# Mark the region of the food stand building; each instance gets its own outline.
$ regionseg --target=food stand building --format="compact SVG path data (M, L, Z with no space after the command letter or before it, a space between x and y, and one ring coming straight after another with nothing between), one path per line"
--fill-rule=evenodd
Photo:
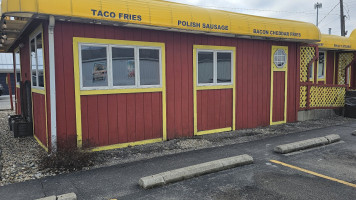
M127 1L109 0L68 0L56 1L34 0L2 0L2 32L7 35L7 40L3 42L1 50L14 53L15 71L22 74L19 82L31 81L31 85L34 137L47 150L70 144L95 150L103 150L162 141L169 139L284 123L297 121L299 111L312 109L310 93L313 87L319 87L318 78L313 86L308 79L308 69L319 57L317 43L322 39L319 29L312 24L295 21L266 18L203 8L157 0L148 1L136 0ZM327 108L342 107L342 99ZM327 67L325 83L330 87L329 72ZM17 98L17 112L21 113L21 99ZM356 44L350 39L350 49L355 50ZM19 97L20 83L16 92Z

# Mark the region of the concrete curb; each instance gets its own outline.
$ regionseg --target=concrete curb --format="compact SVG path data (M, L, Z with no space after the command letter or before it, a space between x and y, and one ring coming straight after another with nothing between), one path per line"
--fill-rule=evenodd
M38 199L35 200L77 200L77 197L75 193L66 193L68 194L64 194L56 196L50 196Z
M340 141L340 136L336 134L331 134L333 135L329 135L322 137L314 138L297 142L276 146L274 149L275 152L278 153L284 154L288 153L305 149L320 146L330 144L335 142Z
M142 188L146 189L171 183L194 177L200 176L206 174L224 170L235 167L254 163L253 162L253 158L246 154L241 155L213 161L199 164L173 170L145 177L143 177L139 180L139 184Z

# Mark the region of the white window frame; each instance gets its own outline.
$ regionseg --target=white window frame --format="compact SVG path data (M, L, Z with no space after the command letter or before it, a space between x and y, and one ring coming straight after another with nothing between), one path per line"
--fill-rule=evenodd
M234 70L233 72L233 51L227 50L217 50L201 49L197 49L196 54L196 69L197 73L196 74L197 86L210 86L229 85L233 85L234 80L233 79L234 75L233 77ZM198 63L199 56L199 52L206 52L213 53L213 83L199 83L199 61ZM217 53L230 53L231 55L231 82L229 83L218 83L217 80Z
M16 86L20 86L19 82L20 82L22 78L21 75L21 57L20 50L19 46L16 50L15 48L14 54L15 58L14 60L15 72L15 80ZM17 52L19 55L19 72L17 72L17 67L16 56ZM20 79L18 82L17 78L17 74L19 73L20 75Z
M111 44L93 43L78 43L79 59L80 84L80 90L99 90L122 89L134 89L155 88L162 88L162 51L161 47L150 46L128 45ZM107 70L108 86L83 87L82 62L82 48L83 44L85 46L89 46L106 47L107 53ZM112 48L134 48L135 74L135 84L127 86L113 86L112 52ZM139 52L140 49L144 49L159 50L159 77L160 83L157 85L140 85L140 73Z
M42 29L39 30L32 33L29 39L29 46L30 62L31 80L31 87L35 89L45 90L45 63L43 39L43 33ZM39 86L39 82L38 63L37 44L37 36L40 34L42 34L42 42L41 40L42 45L42 49L43 67L43 78L44 86ZM34 38L35 43L36 67L36 86L33 85L32 66L31 46L31 42Z

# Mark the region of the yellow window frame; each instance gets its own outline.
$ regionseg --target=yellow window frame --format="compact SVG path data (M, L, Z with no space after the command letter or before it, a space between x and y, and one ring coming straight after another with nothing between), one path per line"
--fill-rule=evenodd
M88 95L116 94L143 93L158 92L162 92L162 123L163 133L162 138L140 141L130 143L116 144L107 146L92 148L91 151L100 151L121 148L138 145L153 143L167 140L166 115L166 65L165 44L156 42L147 42L137 41L121 40L105 39L93 38L73 37L73 52L74 68L75 90L76 123L77 139L77 147L81 149L83 144L82 139L82 126L81 103L81 96ZM160 88L145 88L123 89L113 89L91 90L81 90L80 85L80 70L79 45L82 43L94 44L117 45L127 45L138 46L157 47L161 47L161 57L162 67L161 71L162 75L162 82Z
M270 103L270 125L275 125L282 124L287 122L287 111L288 105L287 107L288 99L287 93L288 89L288 57L289 55L288 50L288 46L275 46L273 45L271 49L271 84ZM274 72L285 72L285 90L284 115L284 119L283 121L273 122L273 94ZM275 52L279 49L283 49L285 51L286 55L286 62L283 68L278 68L274 63L274 56Z
M228 46L220 46L198 45L193 45L193 97L194 103L193 101L194 107L194 135L202 135L221 132L225 132L233 130L236 130L236 121L235 123L236 115L236 47ZM232 89L233 91L233 106L232 127L227 127L218 129L202 131L198 131L197 122L197 91L200 90L213 90L216 89ZM197 72L197 54L198 50L209 50L216 51L220 50L223 51L231 51L232 53L232 72L231 70L232 76L232 84L226 85L199 86L198 87Z

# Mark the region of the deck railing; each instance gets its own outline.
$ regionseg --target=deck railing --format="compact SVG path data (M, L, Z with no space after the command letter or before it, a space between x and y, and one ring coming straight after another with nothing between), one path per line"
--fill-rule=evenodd
M346 85L318 85L305 83L300 86L300 110L316 109L325 108L332 108L343 107L345 103L345 95L347 87Z

